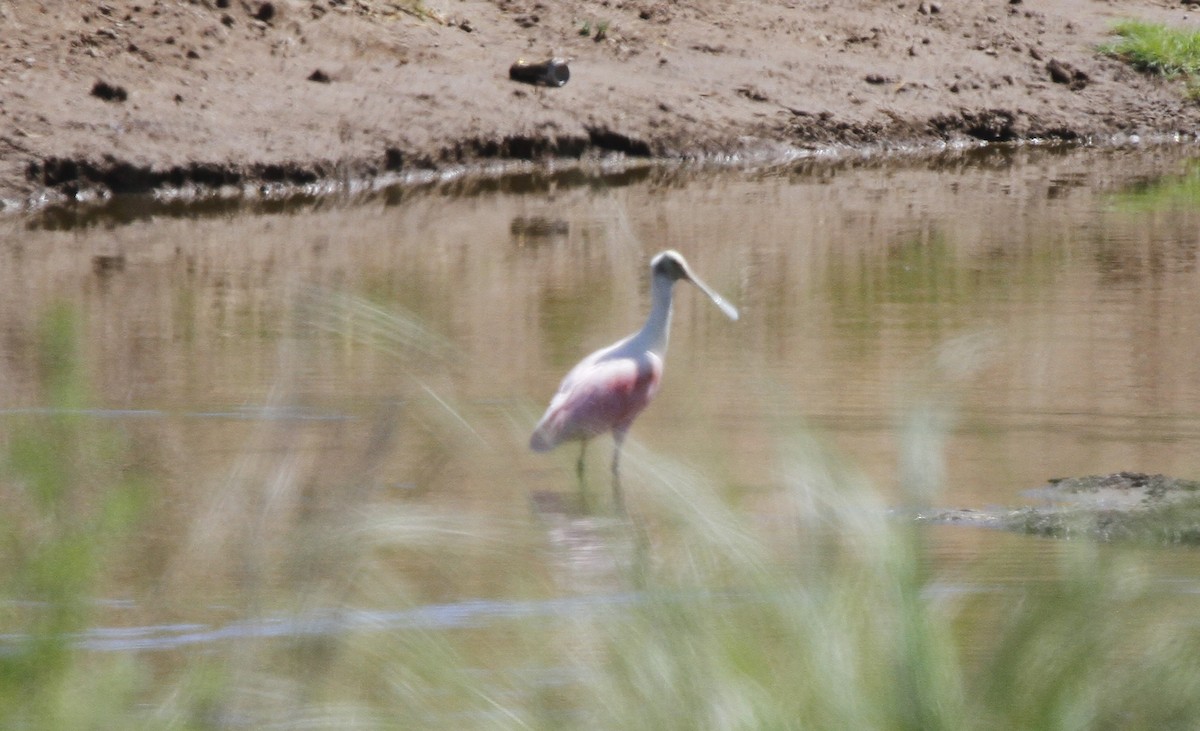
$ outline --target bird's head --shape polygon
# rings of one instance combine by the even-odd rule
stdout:
[[[671,281],[686,280],[692,280],[692,276],[685,259],[677,252],[673,250],[667,250],[656,255],[651,262],[651,268],[654,276],[662,276]]]
[[[738,320],[738,310],[730,304],[693,274],[683,256],[674,250],[668,250],[660,253],[653,258],[651,262],[652,275],[655,279],[662,278],[671,283],[681,280],[686,280],[695,285],[711,298],[716,305],[732,320]]]

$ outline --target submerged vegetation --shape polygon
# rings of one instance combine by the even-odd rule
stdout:
[[[185,608],[179,644],[104,651],[96,641],[100,587],[132,547],[129,535],[151,515],[144,477],[133,474],[137,446],[76,415],[86,399],[69,316],[60,311],[46,321],[42,351],[47,413],[4,424],[4,624],[0,646],[0,723],[6,728],[233,728],[854,729],[1193,728],[1200,720],[1200,629],[1194,621],[1195,599],[1150,582],[1137,556],[1084,543],[1064,544],[1050,575],[997,588],[949,581],[934,570],[927,529],[895,519],[872,486],[804,429],[781,438],[781,484],[770,522],[727,505],[723,489],[685,468],[631,447],[628,475],[639,490],[631,521],[570,515],[479,525],[454,510],[356,492],[353,501],[329,504],[269,542],[294,487],[315,479],[289,449],[265,472],[238,467],[237,489],[271,498],[250,511],[228,495],[216,516],[226,529],[245,532],[247,572],[234,616],[194,652],[182,643],[200,633]],[[939,487],[946,413],[918,397],[900,422],[901,469],[910,502],[927,503]],[[383,349],[424,343],[420,358],[437,357],[428,333],[376,306],[341,298],[326,305],[347,339],[365,337]],[[566,594],[514,557],[545,552],[547,532],[573,534],[565,549],[608,558],[599,589]],[[414,571],[449,576],[478,570],[491,565],[496,599],[432,595],[409,578]],[[441,392],[432,407],[453,417],[429,420],[447,449],[479,449],[470,412]],[[284,589],[266,597],[254,581],[292,574]],[[560,564],[567,573],[585,570],[575,559]],[[382,447],[374,442],[363,452],[373,461]]]

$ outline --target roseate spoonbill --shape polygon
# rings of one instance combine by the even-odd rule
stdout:
[[[668,249],[651,259],[651,310],[645,324],[640,331],[585,358],[567,374],[529,440],[531,449],[538,452],[547,451],[566,441],[581,441],[577,475],[583,485],[584,455],[588,440],[610,430],[614,438],[612,477],[614,502],[618,510],[624,511],[619,476],[619,461],[623,441],[634,419],[648,404],[659,388],[668,341],[671,316],[673,287],[676,281],[685,280],[697,286],[732,320],[738,320],[737,310],[692,273],[684,258],[677,252]]]

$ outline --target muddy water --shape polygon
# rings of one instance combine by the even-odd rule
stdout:
[[[1194,149],[953,152],[931,159],[812,161],[765,171],[646,169],[589,175],[571,172],[393,190],[356,199],[178,206],[127,201],[88,215],[59,211],[0,222],[0,431],[9,432],[46,405],[35,354],[40,317],[57,302],[77,311],[88,399],[83,422],[119,435],[129,464],[150,478],[149,519],[124,540],[121,564],[105,580],[101,623],[134,627],[111,648],[165,647],[281,631],[259,618],[277,606],[338,607],[348,572],[375,572],[380,594],[359,599],[374,607],[436,605],[459,617],[464,600],[489,599],[467,613],[505,615],[514,584],[550,602],[581,594],[622,597],[618,569],[572,551],[603,538],[570,534],[583,524],[556,520],[575,500],[573,448],[539,456],[526,450],[528,432],[560,378],[579,357],[639,327],[648,306],[647,260],[660,249],[675,248],[743,313],[733,324],[695,290],[680,288],[664,388],[632,430],[627,497],[636,515],[647,467],[663,461],[706,478],[733,510],[770,520],[802,433],[864,475],[886,502],[901,501],[899,425],[915,405],[934,403],[947,420],[938,504],[959,507],[1022,503],[1022,492],[1050,477],[1128,470],[1200,476],[1200,306],[1198,164]],[[956,572],[988,556],[986,582],[1026,576],[1056,544],[985,533],[935,530],[937,560]],[[607,440],[590,450],[594,511],[606,511]],[[387,560],[369,564],[347,547],[346,535],[380,541]],[[440,550],[471,553],[451,569],[427,556]],[[440,530],[447,513],[466,522]]]

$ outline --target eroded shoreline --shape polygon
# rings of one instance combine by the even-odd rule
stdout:
[[[1184,27],[1197,21],[1187,6],[1140,0],[1115,8],[1085,0],[969,5],[872,1],[849,8],[817,2],[722,3],[600,2],[574,0],[549,6],[532,0],[470,0],[444,5],[332,0],[238,1],[113,0],[96,7],[44,0],[20,0],[0,7],[7,32],[0,48],[0,191],[5,211],[117,195],[192,195],[354,189],[511,166],[593,164],[611,158],[640,161],[777,161],[790,156],[1033,141],[1086,144],[1158,138],[1197,139],[1200,105],[1185,98],[1180,82],[1141,74],[1098,50],[1116,21],[1127,16]],[[559,89],[514,83],[506,73],[514,59],[554,56],[570,59],[571,81]]]

